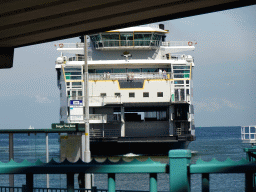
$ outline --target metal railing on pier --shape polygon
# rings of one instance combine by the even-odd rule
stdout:
[[[137,174],[145,173],[149,174],[149,187],[151,192],[157,192],[157,173],[164,173],[169,174],[169,181],[170,191],[175,192],[189,192],[191,187],[190,182],[190,178],[191,174],[202,174],[202,179],[201,186],[203,191],[209,191],[210,181],[209,174],[228,174],[241,173],[245,174],[245,191],[250,192],[254,191],[256,185],[255,180],[256,166],[255,162],[256,156],[256,147],[252,148],[246,148],[245,151],[247,154],[247,160],[243,159],[239,161],[235,161],[228,159],[222,162],[215,159],[208,162],[199,159],[195,164],[191,164],[190,161],[192,156],[190,150],[171,150],[168,155],[169,161],[166,163],[155,162],[149,159],[145,162],[140,162],[136,160],[128,162],[121,160],[117,162],[111,162],[108,160],[102,163],[94,161],[87,163],[80,161],[73,163],[66,161],[58,163],[53,160],[49,163],[44,163],[39,160],[33,164],[25,161],[20,163],[15,163],[11,161],[7,163],[0,163],[0,174],[25,174],[30,179],[26,179],[27,185],[22,187],[23,190],[32,192],[38,189],[33,187],[33,174],[67,174],[67,189],[70,192],[78,191],[80,189],[74,189],[74,179],[70,179],[78,172],[98,174],[108,174],[108,190],[103,190],[110,192],[120,191],[115,189],[116,184],[115,175],[118,174],[126,174],[130,173]],[[21,188],[12,187],[0,187],[1,191],[5,190],[10,191],[10,189],[17,190],[18,192],[22,191]],[[94,188],[90,191],[101,191]],[[48,191],[52,192],[53,190],[49,188]],[[66,189],[58,189],[65,191]]]

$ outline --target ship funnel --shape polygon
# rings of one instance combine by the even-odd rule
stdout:
[[[159,24],[159,28],[163,30],[164,30],[164,24]]]

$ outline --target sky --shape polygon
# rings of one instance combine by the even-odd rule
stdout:
[[[184,54],[193,55],[195,64],[193,75],[193,101],[195,108],[195,127],[225,126],[233,126],[256,125],[256,10],[256,5],[244,7],[194,16],[162,22],[170,32],[167,38],[168,41],[196,41],[197,45],[195,51],[184,52]],[[13,68],[9,69],[0,69],[0,75],[1,79],[0,84],[0,129],[26,129],[31,125],[36,128],[50,128],[52,123],[59,123],[59,91],[57,87],[57,79],[56,72],[54,67],[56,58],[61,54],[55,50],[54,44],[65,43],[73,43],[80,42],[79,37],[24,47],[15,49],[14,54],[14,61]]]

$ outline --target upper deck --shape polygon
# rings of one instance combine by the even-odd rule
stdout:
[[[140,57],[146,54],[154,59],[157,59],[157,57],[153,57],[159,53],[164,54],[169,54],[187,51],[191,51],[195,49],[196,41],[165,41],[166,35],[170,31],[166,30],[165,31],[163,26],[148,26],[146,27],[132,27],[104,32],[95,34],[89,35],[88,44],[88,52],[96,53],[100,51],[99,54],[104,55],[101,51],[106,51],[111,54],[116,53],[115,57],[117,60],[119,55],[120,57],[120,52],[126,51],[131,52],[134,56],[136,52],[140,52]],[[65,44],[61,43],[57,46],[57,51],[63,52],[84,55],[84,35],[81,38],[81,43],[69,43]],[[103,60],[108,60],[107,58]],[[115,51],[119,51],[118,53]],[[144,51],[143,53],[140,51]]]

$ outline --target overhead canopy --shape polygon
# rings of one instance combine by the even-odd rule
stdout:
[[[1,50],[0,55],[0,68],[12,68],[14,48],[67,38],[78,36],[84,34],[89,34],[143,24],[173,19],[195,15],[217,11],[239,7],[255,4],[255,1],[243,0],[214,0],[162,0],[158,1],[154,0],[97,0],[90,1],[86,0],[36,0],[25,0],[21,1],[15,0],[5,0],[0,2],[0,46]]]

